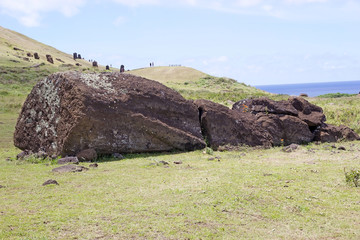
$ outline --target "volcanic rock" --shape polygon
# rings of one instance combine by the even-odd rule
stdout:
[[[77,157],[66,157],[59,159],[57,163],[61,165],[67,164],[70,163],[75,164],[79,164],[79,161]]]
[[[77,72],[66,72],[51,75],[37,84],[26,99],[18,119],[14,136],[14,145],[21,149],[28,149],[36,152],[41,148],[50,155],[74,156],[83,150],[92,148],[99,154],[127,153],[201,149],[206,147],[202,137],[197,106],[191,101],[186,100],[178,93],[157,82],[128,74],[112,73],[92,73],[88,74]],[[252,130],[245,130],[249,135]]]
[[[350,140],[348,141],[360,140],[360,138],[358,134],[348,127],[344,126],[345,125],[336,126],[328,124],[323,124],[320,129],[316,131],[314,140],[316,141],[325,142],[336,142],[340,140]]]
[[[196,100],[195,103],[198,106],[200,114],[201,129],[210,147],[217,151],[219,146],[228,145],[241,145],[270,147],[272,144],[272,139],[268,132],[265,131],[260,125],[256,123],[256,118],[253,114],[247,113],[242,113],[230,109],[225,106],[206,100]]]
[[[52,169],[52,172],[60,173],[77,172],[81,172],[85,170],[87,170],[89,169],[83,166],[80,166],[72,164],[68,165],[66,165]]]
[[[86,149],[84,150],[83,150],[76,155],[80,162],[81,161],[89,161],[87,162],[95,161],[97,158],[98,157],[95,149]]]
[[[315,105],[310,103],[306,100],[304,98],[298,97],[292,97],[288,99],[290,103],[298,112],[298,116],[301,120],[305,122],[311,127],[315,127],[319,126],[326,121],[326,118],[321,107]]]
[[[270,114],[258,113],[256,122],[260,124],[263,130],[269,132],[272,138],[273,145],[277,146],[284,145],[288,145],[294,143],[298,144],[302,144],[311,142],[314,137],[314,135],[310,130],[307,124],[296,117],[288,115],[282,115]]]
[[[50,179],[46,181],[41,185],[44,186],[54,184],[55,185],[59,185],[59,184],[56,180]]]
[[[298,112],[292,105],[289,101],[276,101],[263,97],[262,98],[252,99],[247,99],[236,102],[233,106],[232,109],[237,111],[240,112],[249,112],[253,114],[256,114],[262,112],[262,113],[283,114],[297,116]]]

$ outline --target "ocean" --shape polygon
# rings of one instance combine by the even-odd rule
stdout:
[[[341,93],[356,94],[360,93],[360,81],[344,81],[342,82],[333,82],[313,83],[293,84],[271,85],[265,85],[253,86],[257,88],[271,93],[293,95],[298,96],[303,93],[307,94],[310,97],[314,97],[325,94],[330,93]]]

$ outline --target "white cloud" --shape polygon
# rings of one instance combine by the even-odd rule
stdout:
[[[58,12],[62,13],[66,17],[72,16],[78,12],[80,6],[84,5],[87,0],[25,0],[0,0],[0,9],[3,14],[9,15],[17,19],[21,23],[26,26],[32,27],[40,24],[41,17],[41,13],[48,12]]]
[[[256,15],[261,15],[287,19],[301,19],[305,20],[312,19],[328,18],[337,19],[359,19],[360,13],[360,2],[353,0],[174,0],[170,1],[166,0],[105,0],[110,4],[118,4],[133,8],[141,6],[169,6],[174,7],[185,6],[193,8],[203,8],[212,10],[237,14]],[[94,0],[0,0],[0,13],[9,15],[15,18],[24,25],[29,26],[36,26],[40,25],[44,13],[49,12],[58,12],[67,17],[77,14],[82,6]],[[113,23],[116,25],[120,24],[125,20],[120,18]]]
[[[143,5],[157,5],[161,3],[161,0],[112,0],[113,2],[120,3],[120,4],[132,7],[135,7]]]
[[[115,26],[119,26],[125,23],[126,22],[126,18],[122,16],[120,16],[116,18],[113,23]]]
[[[313,3],[324,3],[329,1],[327,0],[285,0],[286,3],[294,4],[298,4]]]
[[[262,2],[262,0],[237,0],[236,3],[237,6],[244,7],[250,7],[255,6]]]

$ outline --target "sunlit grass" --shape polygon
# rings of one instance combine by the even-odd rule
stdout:
[[[5,158],[14,156],[16,151],[9,149],[5,152],[0,153],[0,182],[5,188],[0,189],[1,212],[0,225],[0,238],[7,239],[29,238],[60,239],[93,239],[97,238],[114,239],[187,239],[315,239],[328,239],[332,238],[355,239],[360,233],[359,221],[360,217],[359,190],[346,184],[343,168],[359,166],[360,162],[360,143],[343,143],[349,151],[338,153],[325,145],[310,145],[292,153],[284,153],[278,148],[264,150],[244,149],[244,152],[214,152],[214,156],[220,156],[220,161],[209,161],[210,156],[199,151],[187,153],[129,155],[125,160],[101,162],[98,168],[79,173],[61,174],[54,174],[50,171],[55,165],[21,163],[15,161],[6,161]],[[60,185],[41,186],[47,179],[56,179]],[[153,165],[155,161],[167,161],[170,165]],[[183,161],[179,166],[173,161]]]

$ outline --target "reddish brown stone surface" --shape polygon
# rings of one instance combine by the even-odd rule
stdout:
[[[206,100],[196,100],[195,103],[198,106],[200,114],[200,120],[203,133],[209,145],[216,150],[219,146],[228,145],[233,145],[235,146],[240,145],[257,146],[272,147],[272,139],[268,132],[263,129],[260,125],[256,123],[256,117],[249,113],[242,113],[230,109],[222,105]]]
[[[87,74],[76,72],[66,72],[51,75],[37,84],[27,98],[24,104],[17,123],[14,138],[15,146],[35,152],[43,150],[50,154],[63,155],[74,155],[85,149],[94,149],[99,154],[166,151],[202,149],[205,145],[201,133],[197,106],[190,101],[186,100],[178,93],[157,82],[127,74],[113,73],[100,73]]]

